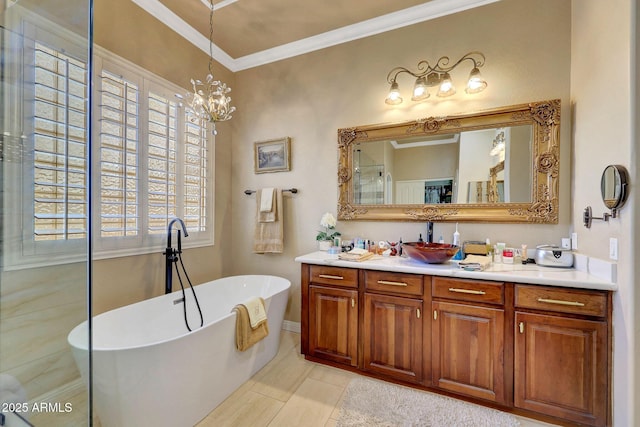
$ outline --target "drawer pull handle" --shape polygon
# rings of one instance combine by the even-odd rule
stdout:
[[[560,305],[569,306],[580,307],[584,307],[585,305],[584,303],[571,301],[566,301],[553,299],[541,298],[537,298],[537,301],[543,303],[555,304]]]
[[[421,316],[421,312],[419,308],[417,310],[417,317],[419,320]]]
[[[434,320],[437,320],[437,312],[435,309],[433,312],[433,316]]]
[[[355,307],[355,302],[354,298],[351,298],[351,306],[352,308]]]
[[[524,332],[524,324],[525,323],[521,322],[519,324],[519,330],[522,335]]]
[[[382,280],[378,280],[377,283],[380,284],[385,285],[398,286],[407,287],[408,285],[407,283],[403,282],[388,281]]]
[[[468,289],[452,288],[447,289],[451,292],[458,293],[470,294],[477,295],[485,295],[486,293],[485,291],[471,290]]]
[[[337,280],[342,280],[345,278],[342,276],[330,275],[324,274],[320,274],[319,277],[321,278]]]

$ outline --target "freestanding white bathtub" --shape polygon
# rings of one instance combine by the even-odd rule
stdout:
[[[186,289],[188,319],[193,332],[189,332],[185,326],[182,302],[173,303],[182,297],[181,290],[110,311],[94,317],[92,328],[93,352],[93,404],[103,427],[116,426],[186,426],[191,427],[203,418],[276,355],[291,281],[273,276],[248,275],[227,277],[194,287],[204,316],[204,326],[199,328],[200,320],[191,290]],[[231,311],[235,305],[258,295],[265,299],[270,335],[243,353],[235,349],[235,327],[236,313]],[[86,321],[73,329],[67,337],[84,380],[88,382],[88,325]]]

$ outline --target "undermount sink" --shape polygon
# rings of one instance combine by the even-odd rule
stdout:
[[[442,243],[407,242],[402,242],[402,250],[411,258],[421,262],[432,264],[444,263],[451,259],[458,251],[460,247],[455,245]]]

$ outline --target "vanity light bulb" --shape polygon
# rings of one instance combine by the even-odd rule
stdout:
[[[413,91],[413,95],[411,99],[414,101],[420,101],[429,98],[430,95],[427,90],[427,85],[425,77],[421,77],[416,80]]]
[[[482,77],[478,68],[474,68],[471,72],[469,78],[466,89],[466,93],[471,94],[478,93],[484,90],[487,86],[487,84],[483,77]]]
[[[385,98],[385,103],[391,105],[396,105],[402,103],[403,100],[401,96],[400,96],[398,84],[394,81],[391,85],[390,91],[386,99]]]
[[[449,73],[445,73],[441,84],[437,93],[437,96],[442,97],[447,97],[452,95],[456,93],[456,90],[451,80]]]

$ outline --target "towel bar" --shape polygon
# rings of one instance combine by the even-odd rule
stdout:
[[[289,189],[284,189],[281,191],[287,192],[291,192],[292,194],[296,194],[298,191],[298,189],[296,188],[293,188]],[[250,195],[256,192],[255,190],[245,190],[243,194]]]

